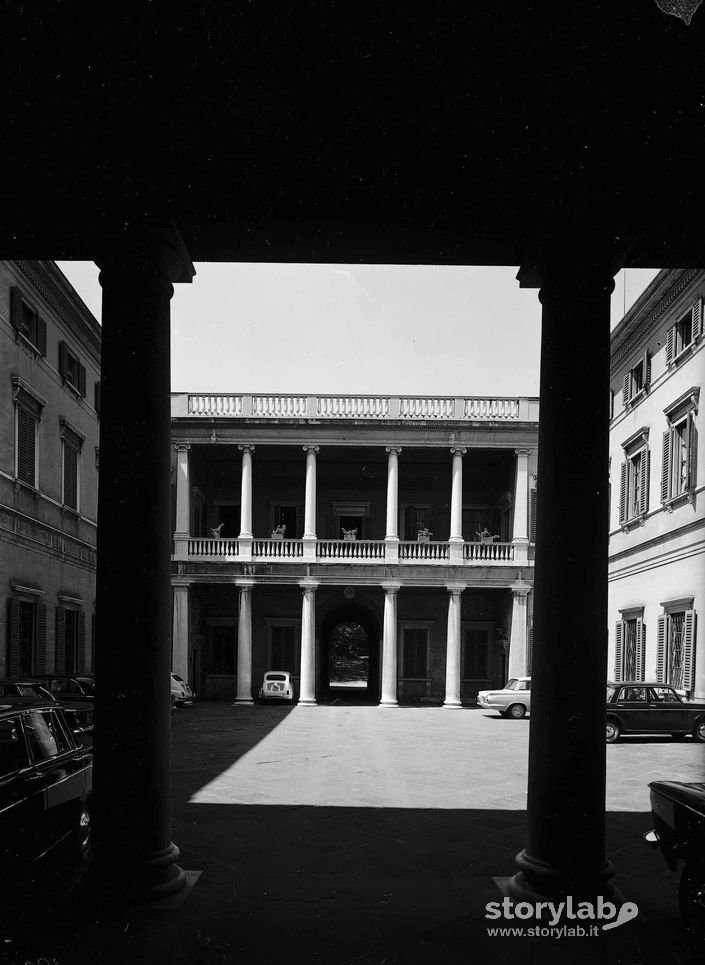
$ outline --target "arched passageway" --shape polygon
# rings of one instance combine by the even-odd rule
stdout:
[[[319,699],[323,701],[340,701],[360,703],[378,703],[380,695],[380,636],[378,622],[371,612],[359,604],[338,607],[326,617],[320,629],[318,679]]]

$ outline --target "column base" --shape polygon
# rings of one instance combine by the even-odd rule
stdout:
[[[317,701],[312,698],[300,698],[297,703],[298,706],[317,706]]]
[[[445,709],[462,709],[463,706],[461,700],[451,699],[446,699],[442,706]]]
[[[176,862],[180,854],[178,847],[172,842],[165,850],[156,853],[149,859],[132,863],[118,854],[112,856],[111,864],[106,861],[95,862],[89,869],[83,885],[88,902],[110,908],[119,905],[147,904],[178,894],[186,887],[188,880],[186,874]]]
[[[388,698],[387,699],[383,698],[378,705],[381,707],[398,707],[399,705],[397,700]]]
[[[236,697],[234,701],[233,705],[254,705],[254,700],[250,697]]]
[[[513,900],[535,902],[570,896],[576,901],[594,901],[599,897],[608,900],[619,907],[624,901],[623,896],[610,880],[614,874],[614,868],[608,860],[598,869],[581,873],[577,857],[575,869],[568,872],[551,866],[528,855],[525,850],[516,856],[516,863],[521,870],[510,879],[507,886],[508,894]]]

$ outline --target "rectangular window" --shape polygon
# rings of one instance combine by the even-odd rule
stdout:
[[[19,288],[13,286],[11,290],[11,323],[17,334],[34,347],[40,355],[46,356],[46,323],[39,315],[37,311],[24,297]]]
[[[649,388],[651,379],[651,359],[648,350],[645,350],[644,354],[640,360],[625,374],[623,386],[623,400],[625,406],[636,401]]]
[[[69,673],[73,674],[85,672],[85,615],[83,611],[74,605],[70,606],[59,605],[56,610],[55,664],[57,672]]]
[[[615,662],[614,673],[616,681],[631,680],[644,680],[646,630],[642,615],[638,616],[629,616],[617,622],[615,636]]]
[[[674,363],[682,353],[689,349],[702,334],[702,301],[700,297],[689,310],[677,320],[675,324],[668,330],[666,346],[666,361],[668,365]]]
[[[16,474],[17,478],[31,486],[36,486],[37,425],[37,418],[29,410],[18,404],[16,408],[17,418],[17,457]]]
[[[79,468],[79,451],[64,439],[63,448],[63,501],[64,505],[74,510],[78,511],[78,490]]]
[[[695,424],[695,406],[691,399],[687,404],[665,411],[670,424],[663,436],[661,489],[661,502],[665,503],[692,492],[696,484],[695,474],[696,468],[696,448],[697,432]]]
[[[462,678],[470,680],[489,680],[489,665],[491,629],[488,625],[480,627],[469,627],[463,628],[462,637]]]
[[[694,667],[696,624],[695,610],[687,607],[669,609],[658,620],[657,663],[657,682],[668,684],[677,690],[686,691],[692,690],[694,683]]]
[[[405,627],[402,632],[402,678],[409,679],[425,679],[427,675],[428,642],[429,632],[427,628],[413,628]]]
[[[620,489],[619,520],[620,525],[644,516],[648,510],[649,498],[650,455],[647,443],[648,439],[648,428],[642,428],[624,443],[625,460],[621,466]]]
[[[46,606],[31,595],[34,591],[25,591],[11,597],[9,604],[8,677],[32,676],[46,672]]]
[[[59,373],[65,383],[69,385],[82,397],[86,397],[86,369],[80,362],[79,358],[71,351],[65,341],[59,342]]]

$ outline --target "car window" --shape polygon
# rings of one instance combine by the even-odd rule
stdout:
[[[515,690],[519,689],[518,687],[519,681],[515,678],[511,678],[507,683],[504,689],[507,690]]]
[[[661,703],[681,704],[679,696],[669,687],[656,687],[654,688],[650,688],[649,694],[651,701]]]
[[[19,719],[15,718],[6,718],[0,721],[0,777],[4,777],[22,768],[29,766],[29,758]]]
[[[277,681],[286,681],[287,678],[286,675],[279,673],[266,673],[266,680]]]
[[[527,691],[530,689],[529,685],[527,681],[520,681],[518,682],[518,686],[516,689],[520,691]]]
[[[26,728],[31,750],[35,761],[40,761],[50,759],[72,748],[68,738],[55,713],[51,711],[31,711],[26,717]]]
[[[612,701],[617,690],[617,688],[608,686],[606,689],[606,699],[608,703]]]
[[[622,689],[621,700],[629,702],[646,702],[647,696],[646,688],[642,687],[629,687]]]
[[[80,690],[86,695],[89,696],[93,696],[95,692],[94,684],[92,680],[82,679],[78,682]]]

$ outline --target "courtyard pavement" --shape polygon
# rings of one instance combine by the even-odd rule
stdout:
[[[638,918],[600,936],[551,938],[489,935],[487,926],[519,924],[484,919],[486,902],[502,900],[501,882],[515,873],[514,856],[524,845],[529,720],[508,721],[478,709],[405,708],[391,709],[367,706],[267,707],[205,702],[179,711],[173,730],[172,832],[191,884],[188,892],[158,906],[96,917],[72,901],[26,918],[21,928],[6,929],[0,961],[75,965],[107,963],[207,963],[304,961],[313,965],[418,965],[537,960],[548,963],[614,962],[623,965],[702,962],[702,952],[689,947],[677,911],[677,876],[640,838],[650,827],[647,783],[657,779],[705,780],[705,755],[702,745],[666,738],[628,738],[608,748],[607,854],[616,867],[616,883],[626,899],[639,905]]]

